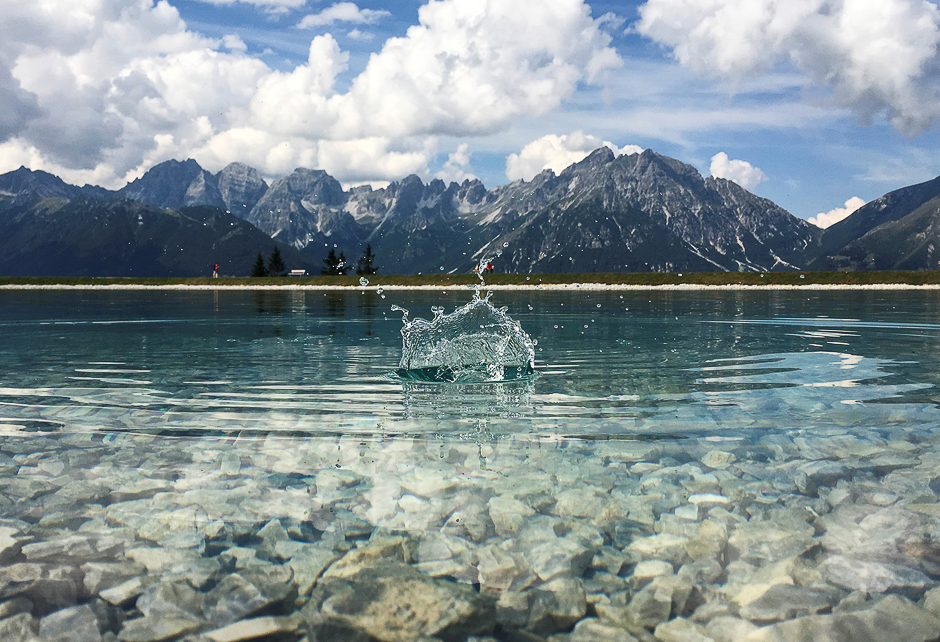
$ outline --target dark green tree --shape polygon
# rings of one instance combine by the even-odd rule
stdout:
[[[271,276],[281,276],[285,274],[287,270],[279,250],[278,246],[275,245],[269,258],[267,264],[267,273]]]
[[[251,272],[251,277],[263,277],[267,276],[267,272],[262,254],[259,252],[257,256]]]
[[[336,253],[335,249],[331,248],[328,253],[327,257],[323,261],[324,265],[321,269],[321,275],[334,275],[338,274],[339,259]]]
[[[358,260],[356,267],[356,274],[361,276],[364,275],[372,275],[377,274],[377,270],[374,265],[375,256],[372,252],[370,243],[369,245],[368,243],[363,254]]]
[[[352,265],[347,265],[344,253],[341,251],[338,256],[334,248],[330,248],[327,256],[323,261],[325,265],[321,270],[321,275],[344,275],[352,269]]]

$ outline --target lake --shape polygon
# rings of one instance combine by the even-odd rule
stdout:
[[[285,639],[442,640],[818,639],[851,628],[863,639],[933,639],[940,622],[940,410],[940,290],[597,290],[588,288],[497,290],[492,297],[536,342],[535,376],[501,383],[458,384],[403,381],[393,375],[402,352],[400,306],[426,319],[435,305],[449,312],[471,299],[469,289],[401,290],[370,287],[346,290],[0,290],[0,616],[50,639],[195,640]]]

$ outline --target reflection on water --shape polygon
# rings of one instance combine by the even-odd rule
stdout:
[[[73,430],[114,429],[208,430],[233,429],[308,431],[440,431],[438,423],[421,425],[422,418],[468,424],[488,416],[498,431],[526,432],[560,428],[569,434],[590,434],[600,429],[611,435],[731,430],[765,422],[769,411],[782,429],[805,420],[874,423],[906,401],[936,401],[936,349],[940,328],[931,317],[936,294],[884,293],[853,308],[853,316],[820,316],[838,311],[846,294],[828,296],[772,293],[732,294],[500,293],[511,314],[538,340],[537,379],[492,385],[435,385],[389,379],[400,358],[399,316],[370,289],[343,291],[276,291],[193,293],[5,293],[0,315],[3,415],[9,419],[56,422]],[[396,292],[395,300],[419,311],[440,304],[457,309],[465,293]]]

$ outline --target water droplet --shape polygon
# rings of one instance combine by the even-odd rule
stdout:
[[[530,279],[531,278],[527,276],[526,279],[526,281],[529,281]]]
[[[596,305],[597,308],[601,308],[602,306],[603,305],[599,303],[597,304]]]
[[[534,309],[532,305],[530,304],[529,303],[528,308],[530,311]]]
[[[683,275],[682,273],[678,273],[678,277],[682,277]]]
[[[589,327],[586,323],[583,327],[586,329]]]
[[[804,277],[806,276],[801,274],[800,277],[802,279],[806,278]]]
[[[361,277],[359,280],[360,286],[364,287],[368,286],[369,282],[365,277]]]
[[[508,242],[504,242],[503,245],[504,248],[508,248],[509,244]]]
[[[380,286],[379,286],[376,291],[376,293],[381,295],[384,291],[382,287]]]
[[[558,324],[554,325],[554,329],[558,329],[560,327],[557,325]]]
[[[440,266],[440,271],[444,271],[445,269],[445,267],[444,266]]]

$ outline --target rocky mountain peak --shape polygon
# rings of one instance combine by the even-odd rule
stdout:
[[[218,173],[217,177],[218,189],[227,210],[242,218],[247,218],[251,211],[268,189],[268,185],[257,170],[243,163],[234,162],[229,164]]]
[[[160,207],[175,209],[186,206],[205,205],[224,207],[224,202],[219,191],[216,177],[208,173],[193,158],[182,161],[170,160],[162,162],[149,170],[142,176],[118,191],[118,195],[125,198]]]
[[[72,198],[80,192],[79,188],[67,184],[55,175],[39,170],[31,170],[22,166],[16,170],[0,175],[0,194],[7,196],[32,195],[41,197]]]
[[[303,168],[298,168],[287,177],[279,180],[272,184],[270,191],[277,193],[287,192],[293,197],[300,198],[314,204],[319,204],[338,207],[345,203],[345,195],[340,183],[326,172],[322,170],[314,170]]]

